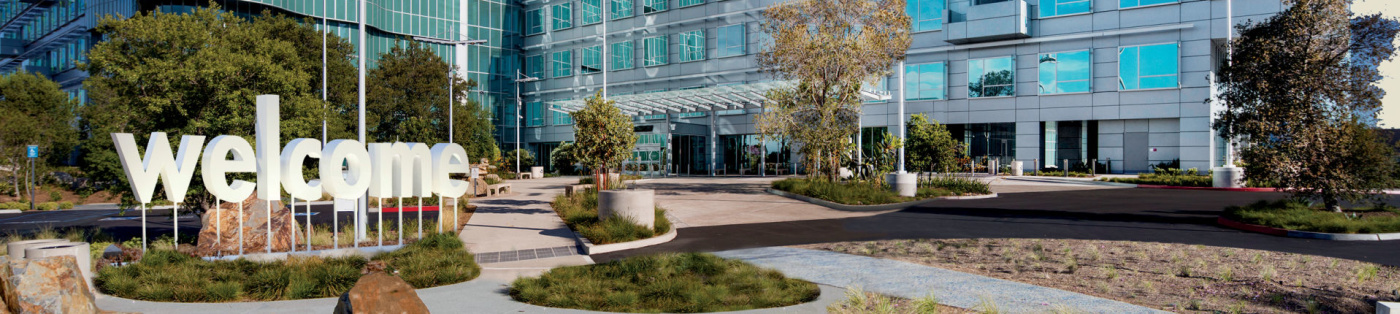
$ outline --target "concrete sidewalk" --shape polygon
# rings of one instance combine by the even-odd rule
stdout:
[[[503,181],[512,185],[511,194],[496,197],[471,199],[469,203],[478,206],[469,222],[464,226],[459,235],[468,250],[476,254],[491,252],[511,251],[572,246],[576,244],[573,234],[551,208],[550,204],[556,195],[563,193],[564,186],[578,182],[576,177],[557,177],[540,179]]]
[[[1135,305],[1062,290],[1021,283],[904,262],[824,251],[782,247],[768,247],[716,252],[718,256],[743,260],[762,267],[775,269],[790,277],[803,279],[827,286],[860,287],[867,291],[906,298],[922,298],[933,292],[940,304],[976,310],[983,299],[991,300],[1002,312],[1019,313],[1034,313],[1051,312],[1058,309],[1070,309],[1076,312],[1103,313],[1170,313]]]

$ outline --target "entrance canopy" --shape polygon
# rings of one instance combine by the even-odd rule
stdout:
[[[618,95],[608,96],[624,113],[632,116],[651,114],[711,111],[763,107],[768,100],[764,95],[770,90],[792,86],[796,83],[789,81],[776,81],[669,91],[640,94]],[[585,105],[585,99],[554,100],[546,103],[551,110],[566,112],[581,110]],[[888,91],[875,91],[862,89],[860,94],[863,100],[886,100],[890,98]]]

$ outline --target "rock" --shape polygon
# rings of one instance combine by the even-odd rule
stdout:
[[[430,313],[426,306],[418,296],[413,287],[398,277],[381,272],[374,272],[360,278],[351,290],[340,296],[339,301],[333,313]]]
[[[242,204],[243,224],[239,226],[238,213],[239,207],[237,203],[226,202],[208,210],[203,216],[203,227],[199,233],[196,252],[200,255],[215,255],[220,252],[224,254],[237,254],[239,249],[239,229],[242,229],[244,242],[243,249],[245,253],[257,253],[266,251],[267,237],[267,202],[250,195]],[[296,221],[287,222],[291,219],[290,210],[278,200],[272,200],[272,221],[273,233],[272,245],[273,251],[287,251],[292,243],[291,231],[298,226]]]
[[[3,257],[5,268],[3,272],[4,302],[9,312],[20,313],[99,313],[93,293],[79,271],[76,259],[72,256],[65,255],[33,259],[13,260]]]
[[[484,179],[478,177],[471,179],[473,191],[474,195],[479,196],[484,196],[489,193],[488,189],[488,185]]]

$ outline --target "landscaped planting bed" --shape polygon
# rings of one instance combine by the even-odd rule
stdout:
[[[359,257],[330,258],[310,257],[293,257],[284,261],[270,262],[254,262],[243,259],[228,261],[209,261],[189,255],[168,250],[154,250],[149,252],[138,262],[129,265],[102,267],[94,280],[96,286],[101,292],[118,297],[151,301],[180,302],[217,302],[286,300],[333,297],[348,291],[360,277],[362,268],[371,260],[385,262],[390,271],[396,271],[403,280],[416,288],[425,288],[472,280],[480,274],[480,268],[475,264],[473,256],[463,248],[462,242],[453,234],[432,234],[399,250],[379,254],[370,259]]]
[[[772,182],[771,188],[779,190],[847,205],[876,205],[900,203],[938,197],[991,194],[988,185],[975,179],[951,177],[933,177],[935,178],[921,180],[915,197],[901,197],[884,184],[871,181],[832,181],[810,178],[791,178]]]
[[[665,214],[664,209],[656,208],[654,220],[654,229],[649,229],[629,219],[614,217],[600,220],[598,209],[598,192],[594,189],[587,189],[571,196],[557,195],[552,205],[556,212],[572,230],[577,232],[592,243],[596,245],[626,242],[650,238],[667,233],[671,230],[671,225]]]
[[[820,292],[816,284],[802,280],[787,278],[779,272],[760,268],[741,261],[724,259],[710,254],[698,253],[680,253],[635,257],[601,264],[555,268],[536,278],[519,278],[511,285],[510,294],[515,300],[540,306],[614,312],[660,312],[683,313],[732,311],[787,306],[815,300]]]
[[[1400,209],[1388,206],[1348,209],[1340,213],[1325,210],[1320,206],[1315,206],[1292,200],[1280,200],[1275,202],[1261,201],[1245,206],[1231,206],[1224,211],[1224,217],[1238,222],[1290,230],[1332,233],[1391,233],[1400,232]]]
[[[898,260],[1076,292],[1174,312],[1231,313],[1286,312],[1325,313],[1375,313],[1374,301],[1400,301],[1400,268],[1336,258],[1255,250],[1176,244],[1116,241],[1039,239],[918,239],[863,242],[847,242],[807,245],[801,247]],[[1072,303],[1066,311],[1074,312]]]
[[[933,295],[917,299],[911,299],[889,296],[863,290],[853,287],[847,290],[845,300],[829,305],[826,310],[830,314],[921,314],[950,313],[999,313],[994,304],[989,303],[985,306],[993,306],[980,312],[944,305],[937,303],[937,298]]]

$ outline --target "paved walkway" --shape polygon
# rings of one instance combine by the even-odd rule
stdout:
[[[927,297],[931,291],[940,304],[975,310],[984,299],[989,300],[1001,311],[1012,313],[1043,313],[1065,308],[1078,312],[1101,313],[1169,313],[1135,305],[1052,288],[1043,287],[904,262],[824,251],[782,247],[771,247],[717,252],[718,256],[744,260],[762,267],[775,269],[789,276],[831,286],[859,287],[867,291],[913,299]]]
[[[571,246],[576,244],[571,232],[560,218],[555,214],[550,205],[556,195],[563,193],[563,186],[577,182],[577,177],[557,177],[531,180],[509,180],[504,182],[512,185],[511,194],[485,198],[473,198],[468,203],[478,206],[470,220],[464,227],[459,236],[469,251],[476,253],[498,252]]]

